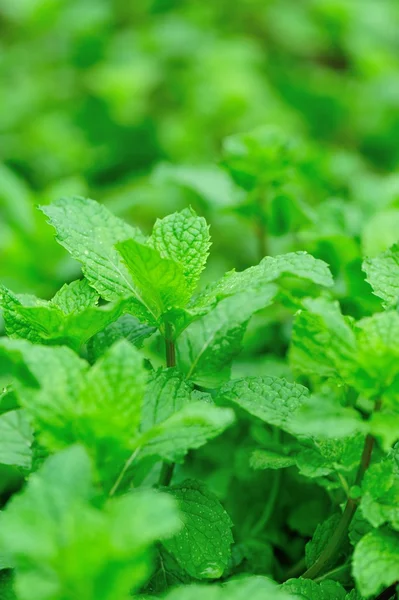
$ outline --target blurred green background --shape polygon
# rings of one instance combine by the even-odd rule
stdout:
[[[374,255],[397,240],[399,218],[399,2],[391,0],[161,0],[0,0],[0,281],[17,292],[32,292],[47,298],[64,282],[77,277],[79,268],[53,240],[53,232],[35,206],[69,194],[86,195],[103,202],[117,214],[150,230],[153,220],[189,204],[209,219],[214,243],[208,277],[258,262],[263,254],[305,249],[329,262],[337,279],[336,292],[349,313],[366,314],[375,308],[360,268],[362,255]]]

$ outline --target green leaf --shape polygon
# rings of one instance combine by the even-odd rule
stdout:
[[[338,513],[334,513],[328,519],[317,526],[312,538],[306,545],[305,551],[306,555],[306,564],[307,568],[314,564],[319,557],[329,540],[335,531],[341,519],[342,515]],[[326,567],[332,567],[336,563],[340,556],[334,558],[334,560],[327,564]]]
[[[97,333],[89,340],[88,347],[88,352],[91,362],[94,362],[103,355],[105,351],[118,341],[124,339],[139,348],[141,348],[145,339],[153,334],[156,330],[155,328],[142,323],[132,315],[126,314]]]
[[[191,295],[183,270],[182,266],[170,259],[162,258],[159,252],[149,246],[131,239],[115,245],[133,280],[136,292],[136,296],[146,308],[153,318],[157,322],[162,315],[176,307],[185,307]]]
[[[395,462],[393,456],[389,456],[381,462],[371,465],[367,471],[363,480],[362,487],[363,492],[360,505],[363,516],[376,528],[388,523],[399,532],[399,469]]]
[[[2,571],[0,574],[0,597],[4,600],[17,600],[14,590],[13,581],[13,574],[9,571]]]
[[[296,411],[301,407],[308,397],[309,393],[306,388],[298,384],[289,383],[284,378],[266,377],[249,377],[241,379],[234,380],[222,387],[218,397],[224,403],[228,402],[238,406],[254,416],[269,424],[274,425],[288,432],[292,431]]]
[[[313,299],[309,298],[302,301],[303,306],[308,310],[299,312],[294,321],[290,351],[289,355],[290,363],[294,369],[303,373],[327,377],[345,377],[352,367],[356,350],[356,338],[349,321],[342,316],[338,302],[332,302],[324,298]]]
[[[353,574],[361,594],[367,598],[380,592],[394,583],[399,580],[399,537],[398,533],[387,530],[374,530],[363,537],[356,546],[353,557]]]
[[[78,197],[60,198],[50,205],[41,207],[42,212],[49,218],[49,222],[56,230],[56,238],[59,243],[66,248],[71,255],[82,264],[82,271],[89,282],[104,299],[111,301],[118,300],[122,297],[128,297],[135,296],[135,289],[130,275],[123,263],[119,254],[115,248],[115,244],[131,238],[141,242],[145,242],[145,237],[138,229],[130,226],[122,220],[116,217],[104,206],[93,200]],[[138,312],[137,317],[151,318],[138,302],[135,307]]]
[[[250,465],[253,469],[258,470],[262,470],[271,469],[276,470],[290,467],[296,464],[296,460],[295,457],[277,453],[269,450],[264,450],[260,449],[254,451],[251,456],[250,461]]]
[[[243,338],[249,319],[253,314],[269,305],[277,294],[279,288],[271,283],[259,289],[240,293],[221,302],[205,316],[191,324],[182,334],[179,338],[177,346],[178,367],[185,373],[187,378],[192,380],[199,385],[207,387],[216,387],[229,379],[232,360],[241,351]]]
[[[290,579],[281,586],[281,589],[290,593],[295,597],[301,598],[306,598],[306,600],[346,600],[346,593],[344,588],[337,582],[328,580],[317,583],[308,579]]]
[[[261,287],[266,284],[275,282],[284,276],[293,276],[321,286],[329,287],[333,286],[333,280],[327,264],[305,252],[297,252],[273,257],[266,257],[256,266],[251,267],[241,272],[230,271],[219,281],[208,286],[197,298],[192,301],[192,307],[197,309],[211,306],[222,299],[243,292]]]
[[[126,452],[135,448],[134,440],[138,433],[141,416],[141,409],[147,375],[143,365],[143,358],[139,352],[126,341],[116,342],[90,370],[88,364],[67,348],[63,347],[32,346],[29,342],[8,340],[1,343],[5,348],[14,347],[19,349],[24,363],[33,374],[41,386],[36,390],[20,379],[16,389],[20,402],[32,419],[39,432],[40,439],[47,448],[56,450],[76,442],[84,444],[95,460],[103,475],[113,477],[120,467],[121,455],[123,460]]]
[[[249,598],[252,600],[295,600],[295,597],[283,591],[271,580],[260,576],[248,576],[229,581],[222,585],[194,585],[182,587],[171,591],[165,598],[165,600],[205,600],[238,600],[246,600]]]
[[[32,475],[26,487],[20,495],[14,497],[0,517],[0,549],[6,551],[15,566],[15,588],[19,600],[52,600],[56,598],[91,600],[125,600],[131,591],[141,585],[150,572],[151,564],[148,550],[156,540],[172,535],[180,526],[175,504],[167,495],[146,491],[142,491],[111,501],[99,508],[98,498],[95,504],[90,460],[81,447],[73,446],[47,460],[38,472]]]
[[[204,485],[194,481],[186,481],[180,485],[170,488],[170,494],[177,500],[184,524],[183,529],[177,535],[162,543],[165,547],[175,558],[180,566],[196,579],[217,579],[222,576],[228,564],[230,557],[230,549],[233,539],[231,532],[232,523],[227,513],[218,500]]]
[[[399,245],[395,244],[388,250],[373,258],[366,259],[363,263],[363,269],[366,273],[367,279],[373,289],[374,294],[378,296],[384,300],[384,304],[386,308],[395,308],[399,301]]]
[[[181,266],[191,294],[197,286],[200,275],[204,268],[208,257],[210,244],[209,227],[203,217],[199,217],[190,207],[155,222],[149,244],[158,251],[162,258],[170,259]]]
[[[360,391],[371,397],[389,397],[395,407],[398,408],[397,395],[397,380],[399,373],[399,348],[397,342],[399,334],[399,314],[395,311],[387,311],[363,319],[357,323],[357,341],[358,347],[357,360],[359,367],[359,371],[354,379],[353,384]]]
[[[25,413],[23,410],[13,410],[0,415],[0,464],[18,466],[26,469],[30,469],[32,461],[32,452],[31,448],[33,441],[33,433]]]
[[[151,374],[148,381],[142,407],[141,431],[146,432],[155,426],[161,424],[170,417],[177,413],[189,403],[208,398],[206,394],[196,391],[193,383],[185,381],[181,372],[175,368],[169,368],[167,369],[159,369]]]
[[[181,462],[190,449],[196,449],[202,446],[208,441],[218,436],[234,422],[234,413],[231,409],[219,408],[204,400],[190,403],[161,423],[153,427],[136,440],[137,447],[141,448],[140,457],[156,456],[172,462]]]
[[[98,294],[90,287],[86,281],[82,280],[66,285],[48,302],[29,296],[14,294],[5,288],[0,288],[0,303],[4,309],[4,316],[7,334],[14,338],[24,338],[36,343],[49,344],[65,344],[77,350],[92,336],[120,317],[123,313],[130,309],[131,300],[122,300],[99,307],[95,306],[98,300]]]
[[[99,299],[99,295],[88,283],[86,279],[81,279],[65,285],[58,291],[52,299],[49,304],[57,308],[67,315],[81,312],[85,309],[96,305]]]

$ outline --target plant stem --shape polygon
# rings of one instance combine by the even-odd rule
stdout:
[[[396,583],[391,586],[382,592],[376,599],[377,600],[390,600],[394,598],[395,597],[396,599],[396,589],[397,583]]]
[[[263,512],[259,520],[253,528],[251,533],[255,536],[259,533],[265,528],[273,513],[275,507],[279,492],[282,474],[280,469],[280,471],[275,471],[272,485],[270,491],[268,499]]]
[[[329,541],[316,561],[302,576],[303,578],[314,579],[322,573],[328,564],[334,560],[337,556],[341,547],[347,536],[347,532],[350,524],[357,510],[357,502],[351,498],[348,498],[345,508],[340,521],[337,527]],[[369,433],[366,437],[359,467],[356,476],[355,485],[360,486],[365,472],[369,466],[374,445],[374,438]],[[380,403],[377,403],[376,410],[380,408]]]
[[[165,325],[165,345],[166,365],[168,368],[176,366],[176,349],[171,325],[167,322]],[[158,486],[169,486],[173,476],[175,465],[174,463],[163,462],[159,479]]]
[[[115,494],[121,483],[127,471],[131,465],[134,461],[140,451],[140,447],[134,451],[126,462],[121,472],[112,488],[109,493],[110,498],[111,497]]]

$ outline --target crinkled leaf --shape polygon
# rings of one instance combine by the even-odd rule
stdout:
[[[148,456],[157,456],[173,462],[180,462],[190,449],[195,449],[201,447],[208,441],[218,436],[234,422],[234,413],[231,409],[219,408],[204,400],[190,403],[161,423],[154,426],[136,440],[136,445],[142,449],[140,454],[141,458]]]
[[[136,296],[134,285],[130,275],[115,247],[116,243],[129,239],[134,239],[140,242],[145,242],[145,238],[141,232],[115,216],[104,206],[93,200],[79,197],[60,198],[50,205],[41,207],[42,212],[49,218],[49,222],[56,230],[56,238],[59,243],[66,248],[71,255],[82,264],[82,271],[89,282],[104,299],[112,301],[118,300],[122,297]],[[132,305],[136,315],[142,320],[151,320],[151,316],[139,301],[135,301]]]
[[[0,291],[0,300],[3,306],[6,330],[10,337],[27,339],[35,343],[68,345],[77,350],[84,343],[95,334],[117,319],[125,312],[131,309],[131,299],[124,299],[101,306],[95,306],[98,299],[97,293],[92,294],[91,289],[84,280],[64,286],[54,297],[51,301],[47,302],[22,295],[16,295],[4,288]]]
[[[203,399],[208,399],[207,395],[195,390],[193,384],[185,380],[181,372],[175,368],[170,368],[166,369],[160,369],[150,375],[146,389],[142,408],[141,431],[146,432],[155,426],[161,424],[170,417],[177,413],[188,404]]]
[[[182,529],[177,535],[163,543],[165,547],[175,558],[179,564],[183,568],[193,577],[197,579],[219,579],[225,571],[230,558],[230,549],[233,539],[231,531],[232,523],[227,513],[215,495],[210,492],[204,485],[194,481],[187,481],[177,486],[170,488],[170,494],[177,500],[184,524]]]
[[[270,600],[295,600],[295,597],[283,591],[271,580],[260,576],[249,576],[229,581],[222,585],[213,584],[209,586],[201,585],[193,585],[179,588],[172,591],[165,597],[165,600],[205,600],[239,600]]]
[[[221,302],[205,316],[191,324],[180,336],[178,342],[178,365],[181,370],[186,373],[186,377],[205,387],[216,387],[225,381],[229,379],[231,364],[235,356],[241,351],[242,341],[248,321],[253,314],[269,305],[278,292],[277,286],[273,284],[268,284],[260,288],[237,294]]]
[[[187,208],[179,212],[177,212],[155,222],[149,244],[158,251],[163,258],[169,259],[181,265],[189,289],[192,293],[196,287],[201,273],[205,266],[209,251],[210,243],[209,228],[204,218],[198,216],[191,208]]]
[[[223,403],[227,402],[236,405],[270,425],[274,425],[286,431],[291,432],[296,412],[308,398],[309,392],[304,386],[287,382],[284,378],[270,377],[250,377],[231,381],[222,387],[219,393],[219,398]]]
[[[106,350],[119,340],[125,339],[140,349],[145,339],[153,334],[156,330],[155,328],[142,323],[137,319],[131,315],[125,314],[96,334],[89,340],[88,347],[88,351],[91,362],[93,362],[103,355]]]
[[[149,246],[131,239],[120,243],[115,246],[131,276],[139,299],[146,307],[156,321],[167,312],[176,307],[185,307],[191,295],[182,266],[178,263],[166,258],[162,258],[159,252]]]
[[[388,523],[399,532],[399,469],[392,456],[378,463],[371,465],[367,471],[363,480],[362,487],[363,492],[360,505],[363,516],[376,528]]]
[[[368,281],[372,287],[375,294],[384,300],[386,308],[396,307],[399,301],[399,245],[395,244],[388,250],[375,257],[366,259],[363,263],[363,270],[365,271]]]
[[[346,594],[345,590],[340,583],[334,581],[328,580],[317,583],[308,579],[290,579],[281,586],[281,589],[290,593],[295,597],[308,600],[346,600]]]
[[[303,373],[329,377],[345,377],[347,371],[351,369],[356,348],[355,335],[347,319],[342,316],[338,303],[322,298],[313,299],[309,298],[303,301],[303,305],[308,310],[300,311],[294,321],[290,351],[290,362],[293,368]]]
[[[367,598],[380,592],[394,583],[399,580],[399,533],[387,530],[373,530],[362,538],[355,548],[353,559],[353,573],[359,589],[362,595]]]

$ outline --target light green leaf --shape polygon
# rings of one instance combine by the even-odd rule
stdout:
[[[265,257],[257,266],[251,267],[241,272],[230,271],[219,281],[207,287],[191,304],[196,308],[203,308],[232,295],[250,290],[278,280],[284,275],[297,277],[322,286],[329,287],[333,285],[333,280],[327,264],[304,252],[298,252],[272,257]]]
[[[250,459],[250,464],[251,468],[258,470],[262,470],[271,469],[276,470],[290,467],[296,464],[296,460],[295,457],[290,456],[267,450],[258,449],[253,452]]]
[[[149,378],[143,402],[142,411],[141,431],[146,432],[155,426],[161,424],[170,417],[177,413],[189,403],[208,399],[207,395],[194,390],[194,385],[190,382],[185,381],[181,372],[175,368],[169,368],[167,369],[160,369],[149,376]]]
[[[140,457],[157,456],[172,462],[181,462],[184,457],[190,449],[196,449],[202,446],[208,441],[218,436],[234,422],[234,413],[231,409],[219,408],[204,400],[190,403],[161,423],[154,426],[136,440],[136,445],[141,448]]]
[[[300,599],[306,598],[306,600],[346,600],[346,594],[345,590],[339,582],[327,580],[317,583],[308,579],[290,579],[281,586],[281,589]]]
[[[399,580],[399,537],[398,533],[387,530],[373,530],[362,538],[355,548],[353,559],[353,574],[361,594],[367,598],[380,592],[394,583]]]
[[[31,448],[33,440],[33,433],[25,413],[23,410],[13,410],[0,415],[0,464],[18,466],[26,469],[30,469],[32,460],[32,452]]]
[[[131,315],[125,314],[115,321],[94,335],[88,342],[88,354],[91,362],[93,362],[103,355],[105,351],[118,341],[125,339],[138,348],[141,348],[146,338],[151,336],[156,330],[155,328],[142,323],[137,319]]]
[[[128,271],[124,265],[119,254],[115,248],[115,244],[131,238],[144,243],[146,239],[141,232],[113,215],[106,207],[93,200],[79,197],[60,198],[50,205],[41,207],[42,212],[49,218],[49,222],[56,230],[56,238],[59,243],[66,248],[71,255],[82,264],[82,271],[89,282],[104,299],[111,301],[118,300],[122,297],[128,297],[135,296],[134,284]],[[134,307],[140,319],[150,319],[150,315],[140,303],[136,302]]]
[[[181,265],[169,259],[162,258],[158,251],[148,246],[131,239],[115,245],[133,280],[137,297],[150,313],[156,321],[164,314],[173,308],[184,307],[190,298],[191,294]]]
[[[81,313],[84,309],[98,305],[97,304],[99,299],[98,293],[88,283],[87,279],[81,279],[65,285],[57,292],[49,303],[51,305],[59,309],[67,315],[74,313]]]
[[[295,597],[283,591],[271,580],[260,576],[248,576],[229,581],[222,585],[213,584],[208,586],[202,585],[194,585],[181,587],[170,592],[165,598],[165,600],[205,600],[239,600],[295,600]]]
[[[218,500],[205,486],[194,481],[186,481],[180,485],[170,488],[170,494],[177,500],[184,525],[182,530],[177,535],[162,543],[165,547],[175,558],[180,566],[196,579],[217,579],[221,577],[227,566],[230,558],[230,549],[233,539],[231,532],[232,523],[227,513]]]
[[[159,252],[162,258],[170,259],[181,266],[191,294],[197,286],[200,275],[204,268],[208,257],[210,244],[209,227],[203,217],[199,217],[190,207],[180,211],[155,222],[149,244]]]
[[[224,386],[219,393],[219,399],[224,403],[233,403],[256,417],[269,424],[274,425],[286,431],[291,432],[295,418],[295,412],[301,407],[308,397],[309,393],[307,389],[301,385],[287,382],[284,378],[266,377],[249,377],[232,381]]]
[[[373,289],[375,294],[384,300],[385,307],[390,308],[396,307],[399,301],[399,245],[395,244],[388,250],[373,258],[366,259],[363,263],[363,269],[366,273],[367,279]]]
[[[250,317],[256,312],[269,305],[277,294],[278,290],[277,286],[273,284],[267,284],[261,288],[237,294],[221,302],[205,316],[191,324],[178,339],[177,350],[178,366],[185,373],[187,378],[202,386],[209,387],[216,387],[229,379],[232,360],[241,350],[243,337]]]
[[[363,516],[376,528],[388,523],[399,532],[399,469],[396,464],[393,456],[389,456],[381,462],[371,465],[367,471],[363,480],[362,487],[363,492],[360,505]]]
[[[47,460],[38,472],[31,476],[26,487],[20,495],[14,497],[0,516],[0,549],[10,556],[15,567],[16,580],[15,587],[19,600],[51,600],[58,598],[88,600],[125,600],[131,591],[141,585],[150,572],[151,566],[148,550],[156,540],[169,536],[178,531],[180,525],[175,503],[165,495],[148,491],[137,492],[109,502],[102,507],[94,494],[90,460],[81,447],[73,446]]]
[[[83,280],[65,286],[48,302],[25,295],[16,295],[5,288],[0,288],[0,303],[4,309],[4,316],[7,332],[10,337],[27,339],[33,342],[45,344],[64,344],[78,350],[88,339],[114,321],[131,307],[131,299],[123,300],[97,307],[98,294]]]
[[[399,334],[399,314],[395,311],[389,311],[382,313],[376,313],[371,317],[365,318],[358,322],[356,329],[358,349],[357,358],[359,370],[354,379],[353,384],[357,389],[371,397],[388,397],[392,394],[392,401],[395,407],[398,407],[397,396],[397,378],[399,374],[399,347],[397,342]]]
[[[356,338],[349,321],[342,316],[338,303],[322,298],[313,299],[309,298],[302,301],[302,305],[308,310],[298,312],[294,322],[289,356],[291,365],[296,370],[308,374],[327,377],[346,377],[347,371],[351,370],[356,350]]]

